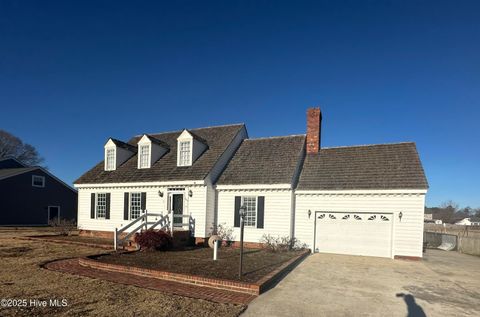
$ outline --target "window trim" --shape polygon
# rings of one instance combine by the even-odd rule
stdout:
[[[245,227],[248,228],[257,228],[258,212],[258,196],[248,195],[244,195],[246,196],[241,196],[241,202],[240,206],[244,206],[244,198],[248,197],[249,198],[255,198],[255,224],[253,225],[249,225],[245,224]]]
[[[138,150],[138,167],[139,169],[150,168],[151,166],[151,145],[149,144],[140,144]],[[147,152],[146,155],[147,156],[146,161],[146,165],[144,166],[142,166],[142,148],[147,148]]]
[[[43,188],[45,188],[45,176],[37,175],[32,175],[32,187]],[[35,178],[37,178],[41,179],[42,183],[41,185],[36,185],[35,182]]]
[[[142,203],[142,192],[129,192],[129,202],[128,206],[129,212],[129,220],[133,220],[136,219],[142,215],[141,205]],[[136,218],[132,218],[132,194],[138,194],[140,197],[140,212],[138,217]]]
[[[178,140],[178,166],[190,166],[192,165],[193,147],[192,149],[193,144],[193,140],[187,139],[183,139],[185,140]],[[187,162],[185,164],[182,160],[182,143],[188,143],[189,147],[188,145],[189,150],[187,158]]]
[[[107,209],[107,192],[98,192],[96,193],[95,194],[95,219],[104,220],[109,220],[106,218],[107,212],[106,207]],[[105,216],[101,217],[98,216],[98,198],[99,194],[101,194],[105,195]]]
[[[116,157],[117,151],[116,147],[108,147],[106,148],[105,149],[105,170],[107,171],[111,171],[116,170]],[[108,155],[109,151],[113,151],[113,155],[112,160],[113,160],[111,168],[109,165]]]

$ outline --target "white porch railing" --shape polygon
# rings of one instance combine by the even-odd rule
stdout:
[[[123,247],[124,243],[134,234],[143,230],[155,229],[160,230],[168,229],[173,237],[174,230],[184,230],[186,226],[193,233],[194,223],[193,218],[189,215],[179,215],[171,213],[164,215],[157,213],[151,213],[146,210],[140,216],[121,228],[115,228],[114,233],[114,251],[118,250],[119,247]],[[179,218],[183,221],[176,223],[170,220]],[[149,217],[156,217],[155,221],[149,221]],[[124,237],[120,236],[133,227]],[[184,222],[186,218],[188,222]]]

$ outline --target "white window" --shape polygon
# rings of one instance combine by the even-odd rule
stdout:
[[[32,186],[34,187],[38,187],[42,188],[45,187],[45,177],[43,176],[33,175],[32,178]]]
[[[256,226],[257,210],[257,197],[253,196],[245,196],[243,197],[242,198],[242,204],[246,209],[246,214],[244,220],[244,222],[245,226],[254,227]]]
[[[139,168],[148,168],[149,166],[150,147],[149,145],[142,145],[140,146],[139,155]]]
[[[190,141],[181,141],[179,145],[180,150],[179,151],[179,166],[187,166],[191,165],[191,150],[190,152],[191,145],[190,147],[191,143]]]
[[[130,193],[130,215],[131,219],[135,219],[139,217],[141,213],[141,193]]]
[[[96,217],[101,219],[106,217],[106,193],[97,193],[96,196]]]
[[[115,170],[115,149],[113,148],[111,148],[106,150],[106,170]]]

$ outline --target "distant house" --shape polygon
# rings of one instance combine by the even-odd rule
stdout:
[[[46,225],[51,220],[55,218],[60,219],[76,220],[77,206],[77,194],[76,190],[66,184],[43,168],[38,166],[28,167],[16,160],[11,158],[0,160],[0,225]]]
[[[433,214],[431,213],[424,213],[424,220],[427,221],[433,220]]]
[[[469,218],[465,218],[455,223],[456,225],[473,226],[480,226],[480,218],[478,217],[467,217]]]

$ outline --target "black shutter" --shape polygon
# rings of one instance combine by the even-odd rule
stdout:
[[[258,196],[257,216],[257,228],[264,228],[264,205],[265,197],[263,196]]]
[[[234,214],[234,227],[240,227],[240,215],[241,197],[239,196],[235,196]]]
[[[110,219],[110,193],[106,193],[106,213],[105,217],[106,219]]]
[[[95,193],[91,193],[91,219],[95,219]]]
[[[146,207],[146,192],[142,192],[141,195],[141,210],[144,211],[145,211]]]
[[[130,193],[126,192],[124,194],[124,220],[128,220],[129,218],[129,194]]]

